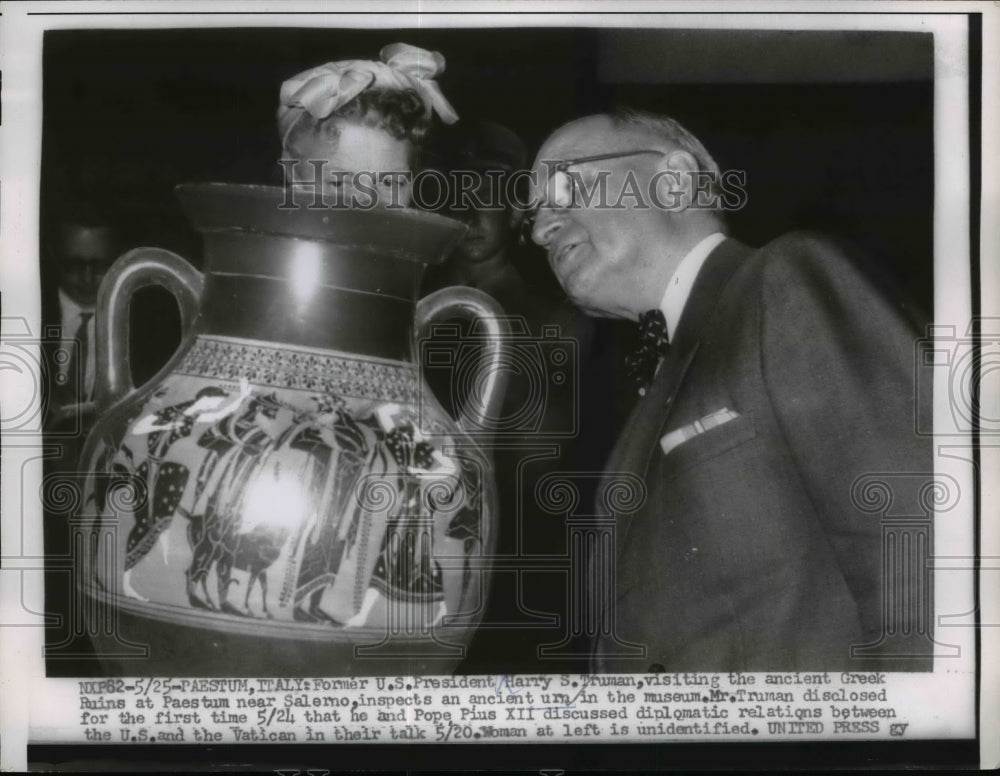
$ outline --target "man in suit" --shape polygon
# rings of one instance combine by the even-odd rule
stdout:
[[[56,391],[56,397],[69,405],[93,401],[95,373],[95,328],[94,315],[97,295],[102,279],[121,250],[121,242],[116,231],[109,224],[89,223],[74,220],[60,223],[52,240],[54,261],[58,275],[59,330],[64,351],[72,354],[71,358],[59,364],[56,384],[64,389]]]
[[[919,335],[904,309],[891,303],[833,242],[810,234],[792,233],[754,250],[728,237],[720,205],[726,179],[701,143],[672,119],[632,111],[582,118],[558,129],[541,147],[533,171],[537,208],[532,233],[571,299],[590,314],[639,320],[649,343],[631,365],[640,396],[606,466],[606,486],[618,475],[643,478],[645,499],[632,513],[615,513],[616,558],[591,557],[592,565],[614,564],[614,590],[591,589],[601,630],[594,642],[594,669],[604,671],[927,670],[926,631],[895,640],[890,658],[871,649],[885,634],[882,520],[852,499],[852,487],[865,475],[884,472],[933,473],[930,443],[915,436],[913,346]]]
[[[94,418],[94,395],[96,375],[96,329],[95,312],[98,292],[105,274],[124,247],[120,231],[94,207],[82,205],[62,213],[42,232],[43,278],[42,313],[46,346],[51,352],[51,372],[43,388],[46,411],[45,429],[60,437],[67,466],[72,467]]]
[[[58,430],[60,426],[81,427],[85,433],[93,421],[93,405],[96,376],[96,302],[101,283],[110,266],[129,246],[129,241],[116,219],[95,205],[76,203],[64,207],[43,235],[42,245],[45,262],[43,278],[43,317],[48,345],[66,356],[54,359],[54,369],[47,386],[47,429]],[[176,350],[180,340],[179,314],[172,296],[162,288],[144,288],[138,290],[130,306],[129,364],[134,385],[141,385],[152,377]]]

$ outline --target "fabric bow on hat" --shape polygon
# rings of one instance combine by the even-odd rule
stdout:
[[[433,109],[445,124],[456,123],[458,116],[433,79],[445,70],[445,61],[443,55],[403,43],[396,43],[384,47],[380,52],[381,62],[366,60],[350,60],[329,63],[310,69],[287,80],[281,85],[278,115],[278,128],[284,145],[290,131],[305,111],[317,119],[324,119],[371,86],[401,91],[411,89],[417,93],[425,106],[425,116],[429,117]]]

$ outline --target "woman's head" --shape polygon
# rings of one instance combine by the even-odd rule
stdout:
[[[415,169],[420,145],[431,123],[432,110],[449,124],[458,118],[432,78],[445,69],[442,55],[399,43],[382,49],[382,62],[355,60],[327,64],[302,73],[282,84],[278,121],[284,158],[297,162],[284,167],[294,183],[322,182],[324,193],[337,196],[339,202],[355,202],[362,206],[374,196],[380,204],[409,204],[408,174]]]
[[[294,181],[311,181],[319,176],[326,193],[339,195],[347,202],[353,191],[367,187],[377,191],[379,202],[407,205],[409,200],[408,174],[417,168],[420,145],[430,125],[419,96],[413,90],[399,91],[376,88],[363,92],[325,118],[317,119],[305,112],[290,130],[284,141],[283,158],[304,162],[293,167]]]

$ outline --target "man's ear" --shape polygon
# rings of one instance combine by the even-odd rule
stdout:
[[[690,153],[680,148],[664,153],[657,164],[656,187],[656,202],[672,212],[680,212],[689,208],[694,200],[696,175],[699,168],[697,161]]]

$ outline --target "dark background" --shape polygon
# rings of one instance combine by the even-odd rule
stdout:
[[[625,104],[674,116],[700,138],[722,167],[747,172],[748,203],[729,219],[733,235],[750,244],[761,244],[791,229],[818,228],[854,238],[895,286],[929,312],[932,300],[933,157],[933,36],[913,33],[588,29],[424,29],[416,30],[266,29],[48,31],[45,36],[42,195],[43,228],[71,200],[95,198],[119,220],[132,244],[165,246],[199,263],[199,238],[187,225],[172,194],[173,185],[185,181],[280,182],[275,114],[280,82],[305,69],[334,59],[376,58],[382,45],[400,40],[444,53],[448,64],[440,86],[462,117],[497,119],[523,135],[531,154],[556,126],[578,116]]]

